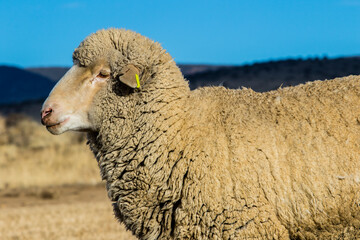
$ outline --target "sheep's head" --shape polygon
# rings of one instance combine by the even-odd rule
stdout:
[[[170,55],[163,50],[159,44],[141,35],[131,31],[120,29],[111,29],[107,30],[101,30],[91,35],[85,39],[73,53],[74,65],[63,77],[54,88],[47,99],[44,103],[41,112],[42,122],[52,134],[60,134],[68,130],[83,131],[97,131],[101,120],[101,113],[93,111],[98,108],[99,99],[104,97],[104,91],[107,95],[110,92],[119,94],[119,92],[131,94],[138,91],[130,90],[141,87],[140,91],[156,86],[157,82],[148,80],[153,78],[159,73],[158,69],[165,64],[174,64]],[[119,91],[111,90],[113,86],[120,86],[123,90]],[[147,81],[151,84],[146,85]]]
[[[60,79],[58,83],[51,92],[49,96],[44,103],[41,112],[41,116],[42,122],[52,134],[60,134],[68,130],[83,131],[96,131],[96,124],[90,110],[99,91],[107,85],[112,77],[109,63],[105,60],[101,59],[95,61],[88,66],[82,66],[76,61],[72,68]],[[118,79],[130,88],[140,88],[139,73],[138,68],[131,64],[129,64],[123,67]]]
[[[91,106],[94,97],[101,88],[105,86],[110,77],[110,69],[108,65],[105,61],[98,61],[87,67],[83,67],[76,63],[62,78],[54,88],[44,103],[41,112],[42,123],[46,126],[49,131],[54,134],[60,134],[66,131],[71,130],[85,131],[94,129],[91,122],[91,116],[89,116],[88,111]]]

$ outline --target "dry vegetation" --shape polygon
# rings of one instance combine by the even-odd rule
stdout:
[[[0,116],[0,189],[15,188],[20,188],[34,186],[41,186],[58,185],[79,183],[84,184],[95,184],[101,181],[97,164],[95,159],[86,145],[86,139],[84,134],[74,133],[69,133],[59,136],[54,136],[48,133],[45,128],[38,123],[22,115],[11,115],[6,118]]]
[[[105,187],[101,182],[99,171],[96,160],[88,148],[84,134],[74,133],[69,133],[58,136],[54,136],[47,132],[45,128],[38,123],[22,115],[13,115],[6,117],[0,117],[0,239],[37,239],[134,239],[114,218],[110,201],[107,198]]]
[[[20,198],[12,197],[14,201],[6,206],[0,206],[0,239],[5,240],[9,239],[13,240],[17,239],[22,240],[61,239],[82,239],[86,240],[111,239],[117,240],[134,239],[130,232],[126,232],[123,226],[114,220],[111,206],[106,198],[105,191],[103,188],[91,188],[85,193],[76,198],[77,194],[61,189],[57,189],[58,193],[64,193],[70,196],[59,196],[54,199],[38,199],[36,202],[36,196],[31,196],[31,191],[27,191],[26,195],[31,198],[30,203],[26,202],[21,203]],[[69,187],[72,192],[77,187]],[[86,196],[93,196],[85,199]],[[96,193],[96,197],[91,195]]]

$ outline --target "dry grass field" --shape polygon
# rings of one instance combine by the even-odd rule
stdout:
[[[0,117],[0,240],[46,239],[136,239],[117,222],[113,215],[111,204],[107,197],[104,185],[101,181],[96,161],[86,145],[86,140],[83,134],[70,133],[59,136],[52,136],[39,124],[23,116],[13,115],[6,118]]]

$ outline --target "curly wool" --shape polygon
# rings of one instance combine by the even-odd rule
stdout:
[[[87,37],[75,50],[73,54],[73,58],[74,62],[78,62],[85,67],[90,65],[97,59],[104,59],[109,63],[112,70],[112,75],[114,79],[118,78],[123,67],[127,64],[131,63],[137,67],[143,75],[149,76],[160,71],[156,68],[160,65],[163,65],[173,61],[170,55],[157,43],[132,31],[128,30],[109,29],[107,30],[101,30]]]
[[[220,87],[201,88],[192,92],[177,66],[158,44],[134,32],[112,29],[97,32],[84,40],[74,54],[74,59],[84,65],[89,64],[98,57],[108,58],[114,75],[126,64],[130,63],[151,72],[142,89],[134,92],[114,78],[110,85],[100,92],[93,109],[99,118],[100,131],[88,134],[89,144],[98,161],[102,176],[106,181],[109,198],[113,201],[115,216],[140,239],[348,239],[360,237],[359,185],[360,153],[360,77],[353,76],[326,81],[318,81],[265,93],[257,93],[250,89],[230,90]]]

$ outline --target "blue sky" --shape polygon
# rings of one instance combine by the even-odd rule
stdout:
[[[0,0],[0,64],[13,65],[21,67],[52,66],[70,66],[72,52],[86,36],[99,29],[112,27],[132,29],[161,43],[175,59],[179,63],[197,63],[230,65],[289,58],[324,56],[332,57],[360,55],[360,0],[246,0],[209,0],[205,1],[187,0],[176,1],[164,0],[135,1],[127,0],[110,1],[106,0],[100,1],[91,0],[81,1],[26,0]]]

